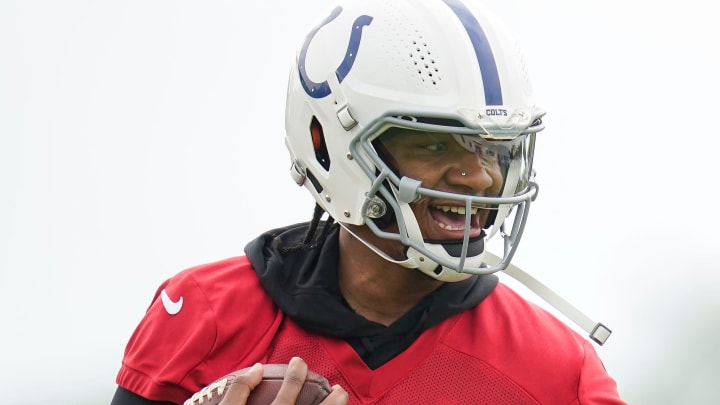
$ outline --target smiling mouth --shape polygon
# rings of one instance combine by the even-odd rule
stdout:
[[[442,229],[448,231],[465,231],[466,214],[467,212],[465,206],[437,205],[430,206],[430,214],[436,224]],[[470,224],[471,230],[471,238],[475,233],[480,234],[480,222],[478,213],[479,209],[476,207],[472,207],[470,212],[471,218]]]

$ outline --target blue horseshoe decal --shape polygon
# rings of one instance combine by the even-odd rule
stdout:
[[[312,81],[308,76],[305,67],[306,54],[310,44],[316,33],[323,27],[335,19],[342,11],[342,7],[336,7],[326,19],[314,29],[309,32],[304,43],[299,56],[298,69],[300,77],[300,81],[305,91],[309,96],[317,99],[325,97],[332,92],[327,81],[317,83]],[[339,82],[342,82],[349,72],[353,65],[359,48],[363,28],[372,22],[373,17],[362,15],[355,20],[345,57],[335,72]]]

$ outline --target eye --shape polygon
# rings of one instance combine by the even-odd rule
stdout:
[[[434,143],[424,145],[423,148],[430,151],[437,152],[445,151],[447,150],[447,146],[443,143],[438,142],[434,142]]]

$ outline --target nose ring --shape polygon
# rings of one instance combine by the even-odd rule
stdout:
[[[466,172],[462,171],[464,172],[461,172],[461,176],[466,176]]]

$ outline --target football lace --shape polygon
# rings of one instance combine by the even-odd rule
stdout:
[[[214,391],[217,391],[217,395],[222,395],[224,392],[227,384],[228,378],[223,378],[205,387],[198,392],[193,395],[192,397],[185,401],[183,405],[190,405],[203,404],[206,397],[208,401],[212,399]]]

